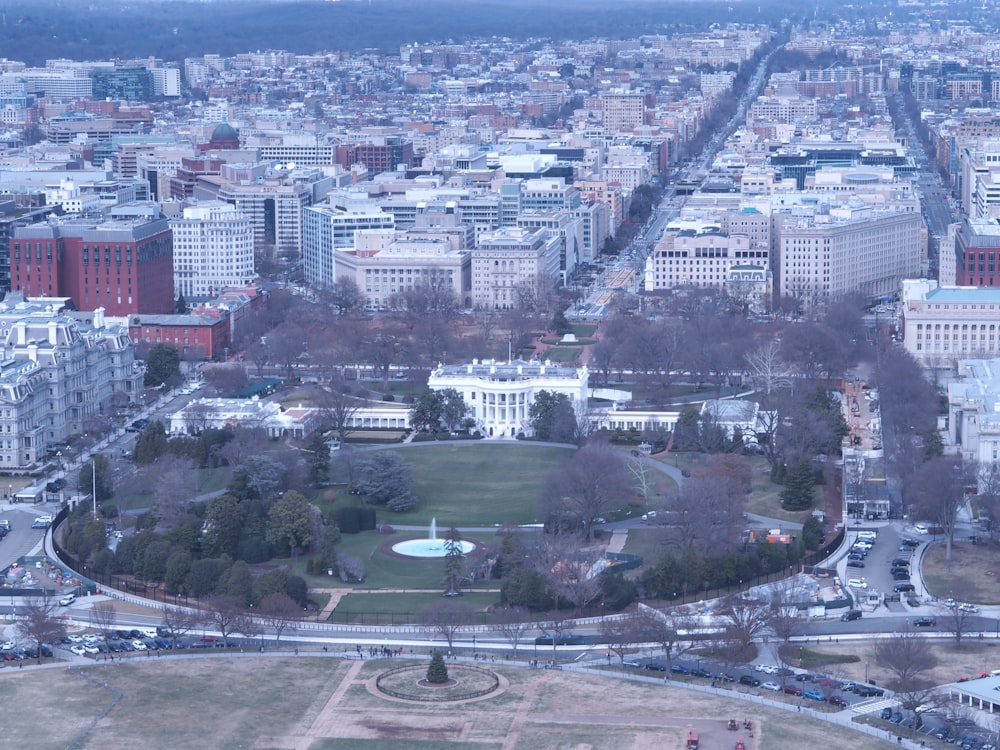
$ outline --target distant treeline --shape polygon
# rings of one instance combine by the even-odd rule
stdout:
[[[81,60],[156,56],[172,62],[207,53],[230,55],[254,50],[279,49],[305,54],[328,50],[396,50],[403,43],[455,42],[488,37],[571,39],[634,37],[638,35],[703,30],[711,23],[764,23],[776,25],[783,19],[800,20],[802,6],[789,0],[764,0],[760,3],[629,0],[612,3],[589,0],[552,0],[543,4],[526,0],[462,0],[345,0],[341,2],[189,2],[95,3],[43,0],[27,3],[2,0],[0,4],[0,48],[4,57],[39,65],[51,57]]]

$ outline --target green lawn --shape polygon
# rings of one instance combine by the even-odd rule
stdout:
[[[560,346],[547,349],[544,354],[544,359],[555,363],[566,364],[575,364],[581,353],[582,347]]]
[[[380,513],[380,518],[391,524],[429,524],[432,517],[436,518],[439,529],[452,525],[461,527],[494,526],[510,522],[520,524],[535,522],[535,501],[537,489],[545,474],[572,456],[572,449],[536,444],[503,445],[478,442],[455,446],[451,444],[423,445],[398,450],[398,455],[413,468],[412,490],[422,501],[415,511],[398,514],[388,512]]]
[[[387,593],[385,594],[357,594],[343,597],[331,618],[331,622],[375,624],[407,624],[415,622],[413,613],[420,612],[424,607],[442,601],[441,593]],[[468,592],[456,600],[482,615],[478,620],[485,622],[485,610],[499,601],[499,594]],[[398,620],[393,620],[392,614],[399,614]]]
[[[572,332],[579,338],[588,338],[593,337],[598,327],[596,324],[578,324],[580,323],[571,325]]]
[[[305,578],[310,588],[351,588],[363,591],[370,589],[437,589],[441,587],[444,574],[444,562],[440,559],[423,560],[398,557],[387,552],[393,543],[422,536],[414,532],[398,532],[394,534],[382,534],[372,530],[356,534],[343,534],[337,549],[341,552],[357,556],[364,562],[367,578],[363,584],[344,584],[336,576],[332,577],[322,574],[307,574],[305,560],[301,558],[295,560],[287,559],[272,561],[278,564],[287,564],[292,572]],[[499,547],[500,537],[495,534],[462,534],[463,539],[495,549]],[[481,588],[492,588],[498,586],[497,582],[491,581],[477,584]],[[439,527],[439,536],[446,531]]]

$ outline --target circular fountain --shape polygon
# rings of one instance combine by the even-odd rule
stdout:
[[[392,551],[400,555],[417,558],[442,558],[448,555],[450,544],[449,540],[441,540],[437,539],[436,519],[432,517],[428,538],[420,539],[415,539],[399,542],[392,546]],[[462,554],[468,554],[477,546],[470,542],[462,540],[457,543],[461,546]]]

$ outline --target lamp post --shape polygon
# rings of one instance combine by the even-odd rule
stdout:
[[[97,509],[96,486],[96,454],[94,454],[91,459],[92,463],[92,495],[93,517],[95,521],[97,518]]]
[[[865,665],[865,682],[868,683],[869,681],[869,664],[866,660]]]

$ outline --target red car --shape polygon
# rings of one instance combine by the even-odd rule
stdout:
[[[783,689],[783,693],[795,696],[802,696],[803,692],[801,688],[791,685],[786,685]]]
[[[831,696],[826,700],[831,704],[840,707],[847,707],[848,703],[843,699],[837,696]]]

